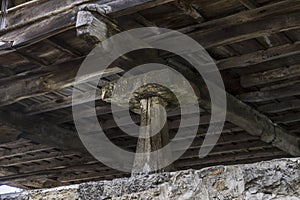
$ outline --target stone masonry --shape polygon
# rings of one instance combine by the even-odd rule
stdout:
[[[208,200],[212,199],[221,200],[240,200],[244,199],[253,200],[268,200],[272,199],[289,200],[296,200],[300,199],[300,158],[291,158],[287,159],[281,159],[250,164],[227,166],[218,166],[206,168],[199,170],[189,170],[158,174],[148,175],[117,179],[110,181],[103,181],[87,183],[65,187],[49,189],[35,190],[18,194],[4,195],[0,197],[1,200],[66,200],[109,200],[107,199],[116,200],[134,199],[143,200],[163,200],[167,199],[174,200]]]

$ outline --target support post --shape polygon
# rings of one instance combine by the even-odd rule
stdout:
[[[137,145],[136,150],[136,155],[132,171],[132,175],[153,173],[165,171],[170,171],[173,167],[170,165],[162,169],[159,169],[159,166],[164,165],[164,163],[168,163],[172,158],[172,153],[170,148],[165,151],[159,151],[154,154],[150,153],[161,149],[169,143],[169,135],[166,117],[167,117],[165,109],[166,104],[161,98],[157,97],[152,97],[140,100],[141,116],[141,120],[139,136]],[[159,130],[157,133],[154,131],[158,129]]]

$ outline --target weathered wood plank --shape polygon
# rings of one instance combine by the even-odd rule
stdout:
[[[76,75],[82,61],[82,59],[77,59],[77,60],[66,63],[56,65],[43,68],[35,74],[30,77],[29,74],[21,74],[18,76],[10,78],[0,80],[1,84],[0,89],[0,95],[2,98],[0,101],[0,105],[2,106],[14,103],[23,99],[41,95],[47,93],[67,87],[72,86],[75,81]],[[102,76],[110,75],[116,73],[122,72],[121,68],[113,67],[115,68],[110,68],[104,71],[100,71],[95,73],[86,74],[81,77],[82,79],[78,80],[79,82]]]
[[[258,7],[259,6],[255,1],[251,0],[239,0],[239,2],[247,8],[250,9],[254,9]]]
[[[169,3],[175,1],[173,0],[115,0],[102,5],[105,10],[107,10],[107,12],[106,13],[111,15],[114,17],[118,17],[135,13],[139,12],[139,11],[155,7],[161,5]]]
[[[32,141],[41,144],[46,144],[50,146],[59,148],[60,149],[71,149],[79,151],[86,152],[81,142],[76,133],[72,131],[60,128],[60,127],[53,125],[46,121],[41,120],[40,118],[32,117],[25,116],[19,113],[13,112],[3,111],[3,109],[0,113],[0,122],[8,126],[24,132],[21,137]]]
[[[270,113],[274,113],[286,111],[295,109],[299,109],[300,107],[300,100],[296,99],[298,100],[285,101],[278,103],[274,103],[268,104],[261,106],[258,107],[258,110],[262,112]]]
[[[274,122],[279,124],[283,123],[286,124],[290,123],[299,122],[300,120],[300,113],[288,113],[290,114],[279,115],[281,116],[273,117],[271,118],[273,122],[274,120]]]
[[[66,11],[45,19],[41,21],[31,24],[25,26],[21,26],[20,28],[9,31],[1,35],[1,39],[5,41],[13,41],[13,45],[12,45],[14,48],[31,43],[35,43],[42,40],[50,37],[64,31],[74,28],[76,20],[77,9],[73,9],[73,10]]]
[[[263,151],[262,150],[258,150],[247,152],[242,152],[235,154],[223,155],[211,157],[207,157],[202,159],[196,159],[198,160],[192,159],[177,160],[175,163],[176,168],[185,168],[194,166],[207,164],[214,165],[214,163],[221,163],[233,161],[239,162],[243,160],[247,160],[255,158],[262,158],[274,156],[279,155],[285,155],[287,154],[277,149],[267,149]]]
[[[215,30],[209,30],[202,33],[200,31],[196,31],[188,35],[195,39],[200,43],[200,44],[206,48],[222,45],[230,44],[241,41],[259,37],[269,35],[273,33],[279,32],[296,29],[300,27],[300,17],[298,13],[290,13],[292,14],[287,14],[275,16],[271,18],[266,18],[249,22],[231,26],[223,27],[225,28],[220,29],[220,27],[215,27]]]
[[[249,87],[256,86],[268,83],[270,83],[283,80],[292,78],[300,76],[300,65],[295,65],[293,66],[276,69],[258,73],[247,75],[242,76],[241,79],[241,85],[244,87]]]
[[[228,58],[223,60],[217,61],[217,65],[220,70],[230,69],[233,68],[237,68],[248,67],[248,66],[257,64],[273,60],[290,56],[295,55],[300,53],[300,43],[298,42],[297,42],[293,44],[287,44],[255,52],[238,56]]]
[[[176,0],[175,3],[176,6],[183,11],[186,15],[191,17],[197,21],[198,22],[200,23],[206,20],[204,18],[197,9],[192,6],[194,5],[189,4],[189,3],[182,0]]]
[[[258,91],[246,93],[242,94],[239,96],[242,101],[247,102],[261,102],[266,101],[283,98],[286,97],[292,97],[290,96],[300,95],[300,89],[299,91],[300,85],[300,84],[295,84],[295,85],[277,89],[265,91]]]
[[[189,33],[194,31],[198,31],[202,33],[207,32],[213,31],[217,28],[222,29],[229,26],[245,23],[261,19],[268,17],[272,17],[278,15],[295,12],[295,11],[299,10],[300,6],[300,4],[295,2],[294,0],[285,0],[287,1],[283,1],[268,5],[258,8],[238,13],[231,15],[218,19],[213,20],[203,23],[191,26],[185,27],[179,30],[180,31],[184,33]]]

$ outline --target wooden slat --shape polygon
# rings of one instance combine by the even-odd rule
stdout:
[[[299,24],[300,18],[298,13],[290,13],[292,14],[287,14],[271,17],[273,18],[266,18],[237,25],[229,26],[223,28],[217,27],[213,30],[205,31],[206,32],[196,31],[188,35],[193,38],[199,42],[203,47],[208,48],[217,46],[222,45],[230,44],[250,39],[269,35],[273,33],[296,29],[300,27],[300,22]]]
[[[279,116],[270,118],[275,122],[278,123],[285,123],[285,124],[289,123],[300,122],[300,113],[291,113],[282,115]]]
[[[239,2],[247,8],[250,9],[254,9],[258,7],[258,4],[254,1],[256,0],[239,0]]]
[[[282,58],[298,54],[300,54],[300,43],[298,42],[293,43],[295,44],[287,44],[275,47],[270,48],[265,50],[262,50],[251,53],[233,57],[228,58],[223,60],[217,61],[217,65],[220,70],[230,69],[235,68],[239,68],[248,67],[251,65],[253,65]]]
[[[14,77],[0,80],[2,84],[0,88],[0,93],[2,97],[0,101],[0,106],[11,104],[24,99],[40,95],[65,88],[70,86],[74,84],[75,82],[76,75],[82,61],[82,59],[77,59],[77,60],[65,63],[47,67],[40,70],[37,75],[29,76],[26,74],[21,74]],[[84,75],[77,78],[79,82],[102,76],[104,77],[112,74],[122,72],[121,68],[113,67],[115,68],[110,68],[104,71],[99,71],[95,73],[84,74]]]
[[[262,72],[248,75],[245,75],[241,77],[241,85],[244,87],[249,87],[256,86],[268,83],[270,83],[283,80],[292,78],[300,76],[300,63],[299,65],[295,65],[288,67],[280,68],[272,70]]]
[[[81,142],[76,133],[72,131],[61,128],[53,125],[46,121],[41,120],[40,118],[24,116],[24,115],[19,113],[13,112],[3,111],[3,109],[0,113],[0,122],[6,125],[25,132],[25,133],[21,135],[22,137],[33,141],[40,144],[44,144],[61,149],[71,149],[76,150],[82,152],[86,152]]]
[[[283,98],[285,97],[289,97],[297,95],[300,95],[300,89],[299,91],[300,85],[300,84],[295,84],[295,85],[287,87],[277,89],[266,91],[258,91],[247,93],[241,94],[240,97],[241,100],[247,102],[261,102],[266,101]]]
[[[286,155],[285,153],[277,149],[270,148],[272,149],[262,150],[258,150],[247,152],[242,152],[235,154],[229,154],[225,156],[223,155],[211,157],[207,157],[202,159],[197,159],[199,160],[192,159],[180,160],[176,161],[175,166],[178,168],[186,167],[190,167],[200,165],[209,164],[213,165],[215,163],[219,163],[223,162],[234,161],[233,160],[237,162],[244,160],[256,158],[262,158],[271,156],[282,155]]]
[[[258,110],[262,112],[273,113],[281,112],[295,109],[299,109],[300,107],[300,100],[296,99],[298,100],[285,101],[278,103],[274,103],[268,104],[261,106],[258,107]]]

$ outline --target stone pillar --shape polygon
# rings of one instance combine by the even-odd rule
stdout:
[[[172,166],[167,166],[166,168],[160,169],[159,168],[160,165],[165,165],[171,161],[172,157],[172,153],[170,148],[166,149],[166,151],[160,151],[154,154],[150,153],[161,149],[169,143],[169,135],[167,123],[167,117],[165,107],[168,104],[158,97],[151,97],[146,99],[142,99],[140,102],[141,116],[141,120],[139,137],[136,149],[136,155],[133,167],[132,173],[133,175],[140,174],[146,174],[159,172],[166,171],[170,171],[172,168]]]

